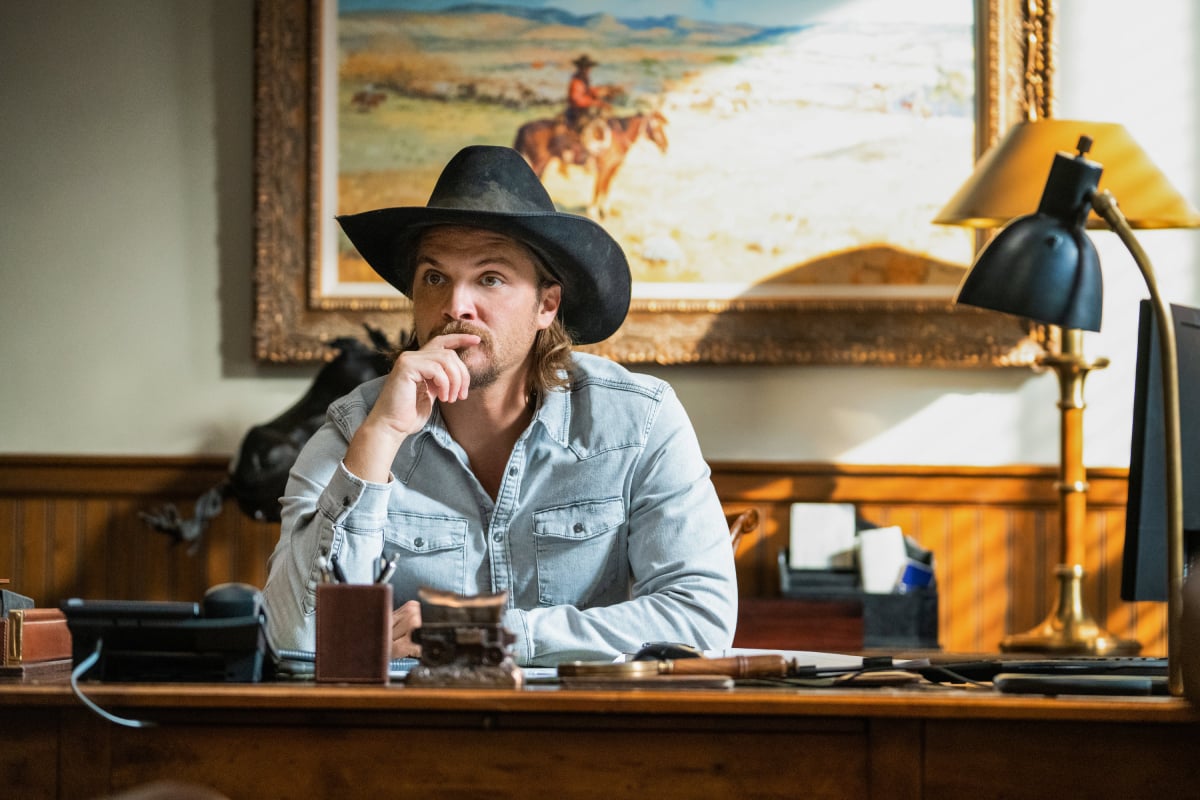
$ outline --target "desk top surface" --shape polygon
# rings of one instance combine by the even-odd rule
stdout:
[[[272,710],[325,712],[332,711],[405,713],[410,712],[631,715],[670,714],[699,717],[843,717],[847,718],[1056,720],[1200,724],[1200,710],[1181,697],[1052,697],[1005,695],[987,689],[931,688],[811,689],[739,687],[732,690],[615,690],[569,689],[556,686],[530,686],[520,690],[407,688],[401,684],[370,686],[293,682],[252,684],[80,684],[88,697],[103,706],[148,709],[206,709],[241,713]],[[69,706],[80,704],[66,683],[0,684],[0,707]]]

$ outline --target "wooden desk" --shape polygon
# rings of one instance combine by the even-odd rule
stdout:
[[[970,798],[1177,797],[1200,794],[1200,714],[1181,699],[1051,699],[1002,696],[980,691],[842,690],[738,690],[723,692],[600,692],[538,687],[512,692],[270,684],[266,685],[91,685],[87,693],[108,710],[161,723],[152,729],[113,726],[80,705],[65,685],[0,685],[0,784],[6,797],[91,798],[165,778],[204,784],[234,798],[389,796],[475,798],[753,797],[764,798]]]

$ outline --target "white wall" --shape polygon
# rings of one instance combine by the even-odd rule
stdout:
[[[252,181],[252,4],[247,0],[51,0],[2,6],[0,14],[0,452],[175,455],[232,453],[246,427],[279,414],[303,392],[314,369],[259,366],[251,359]],[[705,453],[712,459],[814,460],[850,463],[976,465],[1057,462],[1057,391],[1054,377],[1017,370],[940,370],[884,368],[691,367],[651,370],[674,383],[696,423]],[[1147,0],[1136,7],[1122,0],[1059,0],[1058,116],[1124,122],[1193,203],[1200,201],[1200,105],[1196,104],[1200,13],[1190,0]],[[1104,332],[1089,336],[1088,352],[1112,358],[1113,366],[1089,378],[1085,453],[1090,466],[1127,464],[1136,303],[1144,294],[1135,267],[1112,234],[1098,233],[1108,292]],[[1170,300],[1200,306],[1200,231],[1141,234]]]

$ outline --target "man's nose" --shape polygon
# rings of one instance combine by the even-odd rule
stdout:
[[[475,319],[474,293],[473,289],[469,284],[455,283],[450,293],[445,311],[446,315],[452,319]]]

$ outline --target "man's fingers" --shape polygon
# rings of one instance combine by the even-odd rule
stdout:
[[[474,334],[462,333],[452,333],[448,334],[443,334],[432,338],[425,346],[431,348],[439,347],[450,350],[457,350],[473,346],[479,344],[482,340],[480,336]]]
[[[391,653],[393,658],[408,657],[420,657],[421,647],[411,641],[412,631],[421,625],[420,603],[411,599],[392,612],[392,640]]]
[[[451,350],[439,351],[436,358],[428,364],[428,369],[423,376],[428,386],[432,385],[435,390],[431,393],[443,402],[451,402],[465,397],[470,380],[469,372],[460,358]]]
[[[403,364],[399,365],[413,382],[422,383],[430,395],[444,402],[452,402],[466,397],[470,380],[469,371],[453,349],[432,349],[411,352],[403,355]]]
[[[444,403],[467,398],[469,383],[469,372],[459,355],[460,351],[478,345],[482,342],[482,336],[470,333],[447,333],[432,337],[417,353],[429,355],[446,370],[444,375],[426,374],[422,376],[428,383],[432,382],[436,389],[432,394]]]
[[[410,600],[392,611],[392,622],[393,638],[409,635],[414,628],[420,627],[421,623],[420,603],[415,600]]]

